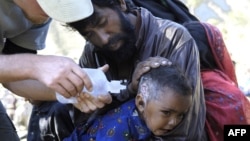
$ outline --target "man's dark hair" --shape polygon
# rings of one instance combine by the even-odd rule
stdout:
[[[67,27],[68,26],[74,29],[75,30],[77,30],[80,34],[84,36],[84,35],[82,32],[81,34],[82,28],[86,28],[87,26],[92,25],[92,26],[98,24],[95,22],[99,21],[97,19],[97,14],[94,10],[94,13],[89,17],[85,19],[75,22],[71,23],[67,23]],[[92,3],[97,6],[103,8],[101,7],[106,7],[116,10],[120,5],[120,1],[118,0],[92,0]],[[135,6],[130,0],[126,0],[126,4],[128,9],[126,10],[129,11],[134,8],[135,8]]]

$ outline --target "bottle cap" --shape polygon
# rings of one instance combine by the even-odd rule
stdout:
[[[117,80],[113,80],[109,82],[108,87],[108,91],[111,93],[120,93],[120,90],[126,89],[126,86],[121,84],[121,82]]]

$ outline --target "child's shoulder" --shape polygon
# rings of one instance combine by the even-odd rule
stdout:
[[[136,109],[135,101],[136,100],[132,99],[128,101],[127,101],[119,106],[111,110],[106,114],[110,115],[114,115],[112,116],[116,115],[129,116],[133,115],[133,114]]]

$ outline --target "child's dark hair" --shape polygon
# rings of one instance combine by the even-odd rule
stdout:
[[[156,100],[161,98],[164,93],[165,95],[165,88],[169,88],[176,92],[177,93],[184,96],[192,95],[192,87],[190,82],[188,79],[180,69],[175,65],[173,64],[169,66],[161,66],[157,68],[152,69],[141,77],[139,85],[139,89],[138,93],[139,93],[143,96],[144,100],[145,103],[149,100]]]

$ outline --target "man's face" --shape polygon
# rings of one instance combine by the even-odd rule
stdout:
[[[116,9],[116,10],[108,8],[102,8],[95,6],[95,10],[96,16],[95,20],[90,26],[90,24],[81,32],[85,38],[98,48],[104,55],[115,61],[120,62],[125,61],[130,58],[132,57],[135,52],[135,34],[134,27],[129,20],[125,16],[120,9]]]
[[[140,114],[141,115],[148,127],[154,135],[158,136],[162,136],[173,130],[183,119],[185,114],[186,114],[191,104],[191,96],[183,96],[172,91],[172,89],[166,88],[165,91],[157,91],[160,92],[165,92],[163,93],[161,98],[153,99],[149,100],[148,102],[144,104],[144,106],[143,110],[139,108],[138,107]]]

